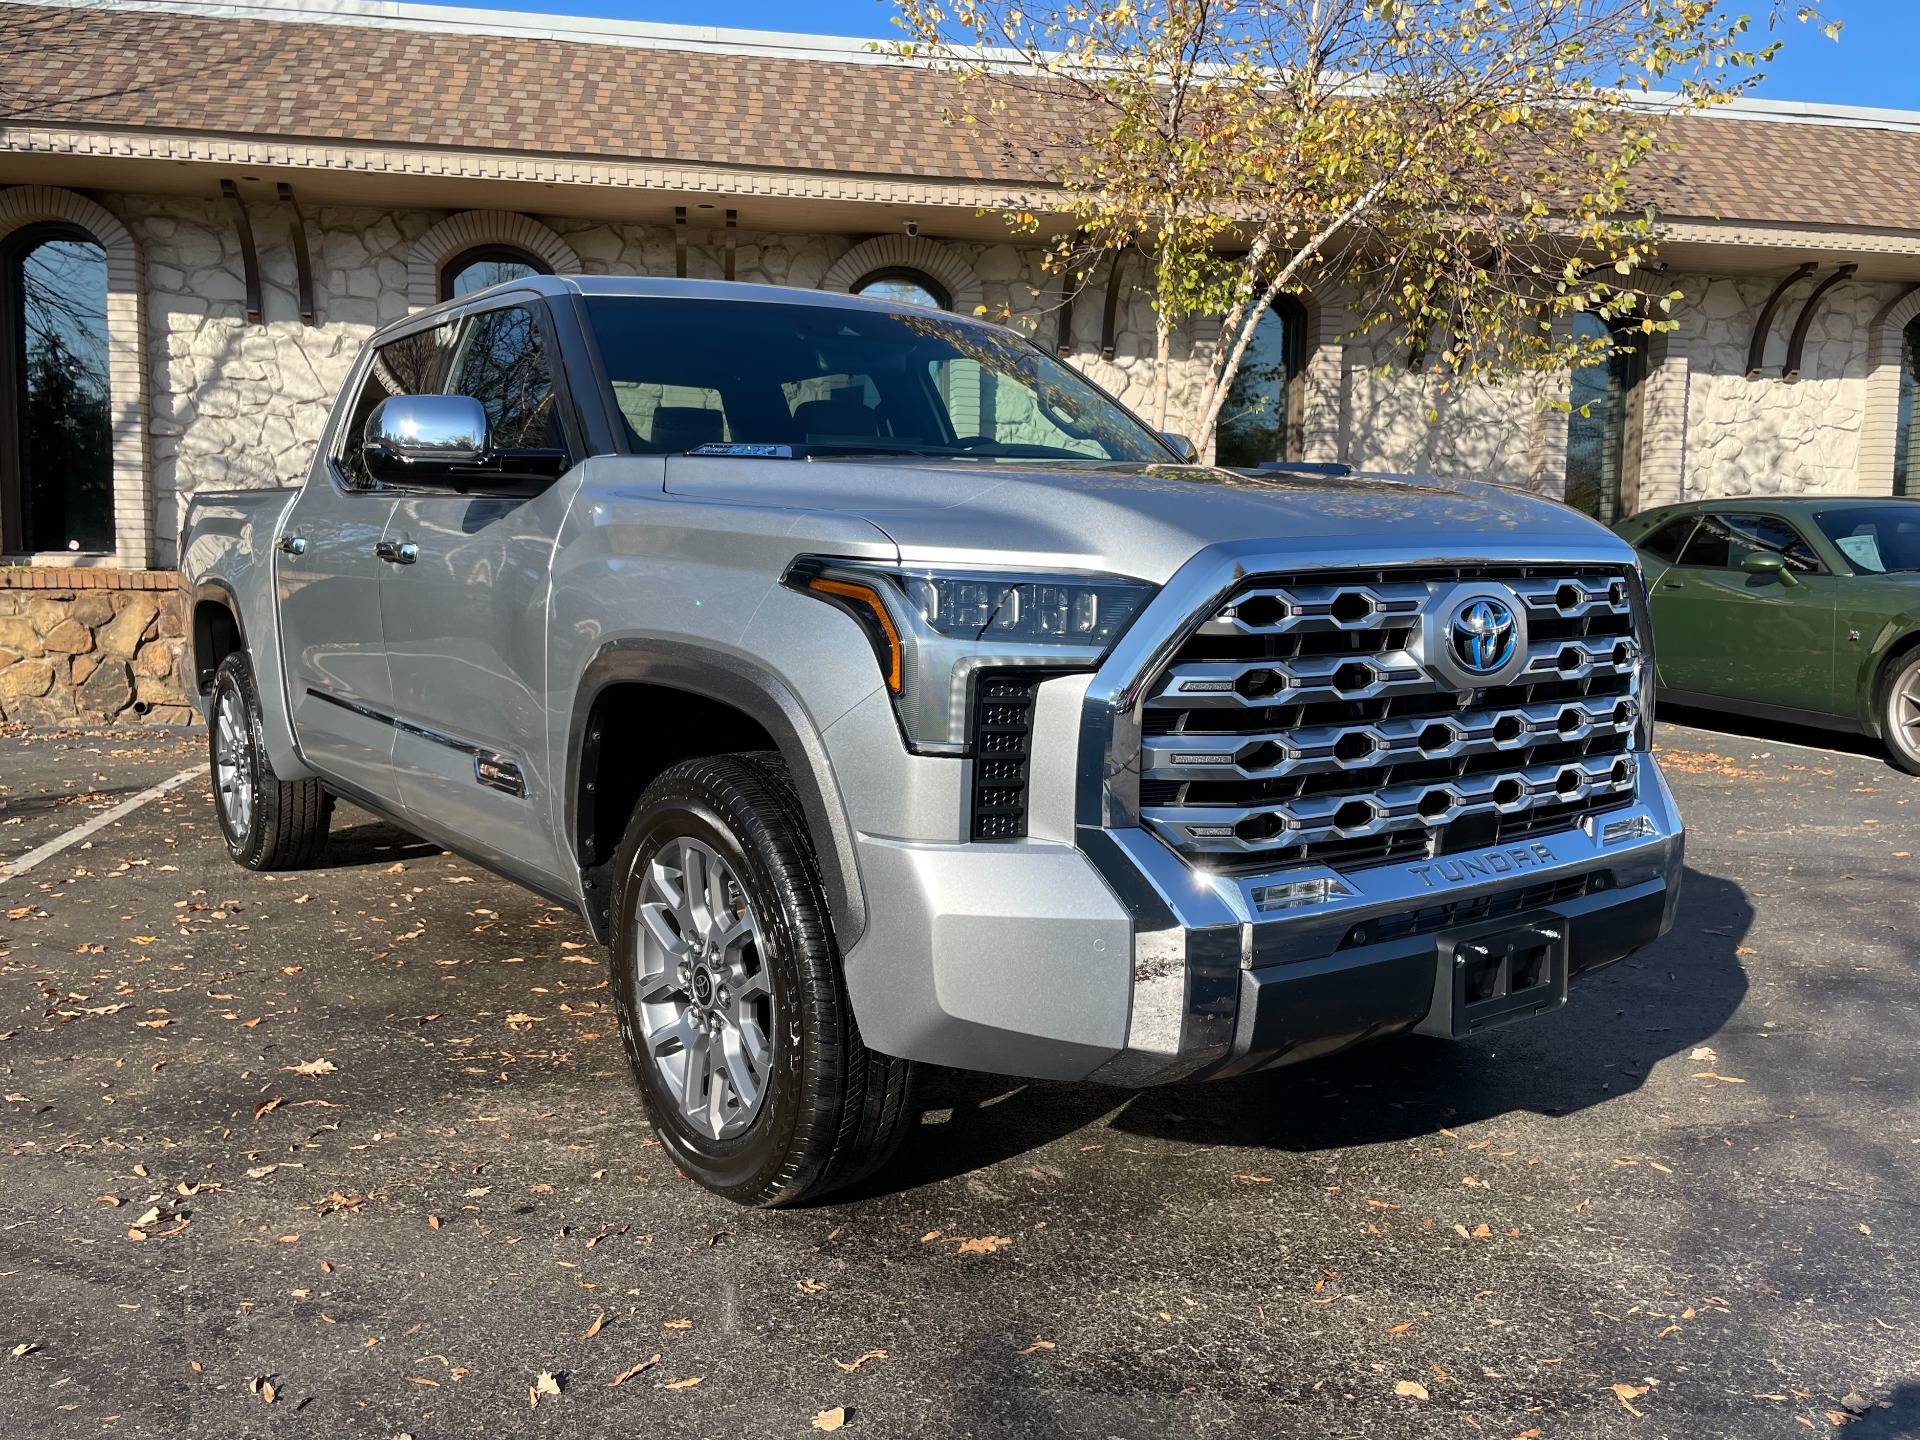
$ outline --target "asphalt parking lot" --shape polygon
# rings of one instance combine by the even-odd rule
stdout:
[[[323,869],[257,877],[228,864],[198,777],[0,888],[0,1436],[806,1436],[834,1423],[871,1437],[1672,1437],[1920,1434],[1920,984],[1911,932],[1920,785],[1872,756],[1668,724],[1661,744],[1691,828],[1689,885],[1678,928],[1656,948],[1580,986],[1566,1011],[1474,1045],[1407,1039],[1239,1083],[1138,1093],[933,1072],[918,1097],[923,1121],[892,1168],[859,1193],[799,1212],[742,1212],[678,1177],[648,1137],[608,1013],[603,956],[574,917],[344,807]],[[0,737],[0,866],[199,760],[199,735],[118,731]]]

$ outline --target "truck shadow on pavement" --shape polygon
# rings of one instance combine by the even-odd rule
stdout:
[[[1565,1010],[1460,1043],[1410,1035],[1362,1045],[1333,1056],[1236,1079],[1131,1092],[1102,1086],[1034,1082],[940,1070],[926,1071],[915,1103],[924,1119],[895,1162],[857,1193],[862,1197],[905,1190],[987,1168],[1052,1143],[1107,1116],[1109,1128],[1127,1135],[1183,1143],[1314,1152],[1411,1139],[1521,1111],[1558,1115],[1572,1114],[1638,1089],[1653,1065],[1704,1044],[1725,1025],[1749,987],[1738,951],[1754,919],[1753,905],[1738,883],[1689,869],[1675,928],[1656,945],[1576,984]]]

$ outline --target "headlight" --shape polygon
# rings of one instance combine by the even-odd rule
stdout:
[[[983,669],[1044,667],[1065,671],[1094,669],[1156,590],[1152,585],[1122,577],[887,565],[810,556],[797,559],[783,579],[789,587],[836,605],[859,622],[869,639],[910,746],[921,753],[962,755],[967,748],[968,696],[973,677]]]

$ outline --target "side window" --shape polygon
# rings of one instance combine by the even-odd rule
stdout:
[[[342,473],[349,485],[372,487],[375,483],[360,464],[365,425],[371,413],[383,401],[395,395],[444,393],[458,334],[454,326],[446,325],[400,338],[379,348],[350,412],[340,441],[339,456]]]
[[[1817,555],[1791,523],[1778,517],[1748,514],[1723,517],[1733,538],[1730,560],[1736,568],[1748,554],[1758,552],[1772,553],[1781,556],[1787,568],[1796,573],[1819,573],[1822,567]]]
[[[1731,569],[1732,536],[1724,516],[1706,515],[1700,521],[1681,554],[1679,563],[1684,567]]]
[[[1671,564],[1676,560],[1696,521],[1697,516],[1687,515],[1668,522],[1637,542],[1639,549]]]
[[[483,312],[466,318],[448,393],[469,395],[480,401],[488,417],[490,444],[497,449],[559,449],[565,447],[555,411],[553,372],[537,319],[532,310],[517,306]]]

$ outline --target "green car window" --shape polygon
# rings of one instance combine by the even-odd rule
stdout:
[[[1738,568],[1749,553],[1779,554],[1788,569],[1798,573],[1818,573],[1824,568],[1810,545],[1789,522],[1774,516],[1754,514],[1706,514],[1682,553],[1682,566],[1722,569]]]
[[[1656,529],[1638,542],[1638,548],[1660,559],[1671,563],[1675,562],[1696,522],[1697,516],[1689,514],[1670,521]]]
[[[1920,570],[1920,507],[1896,504],[1873,507],[1852,507],[1815,513],[1815,522],[1859,573],[1871,574]]]

